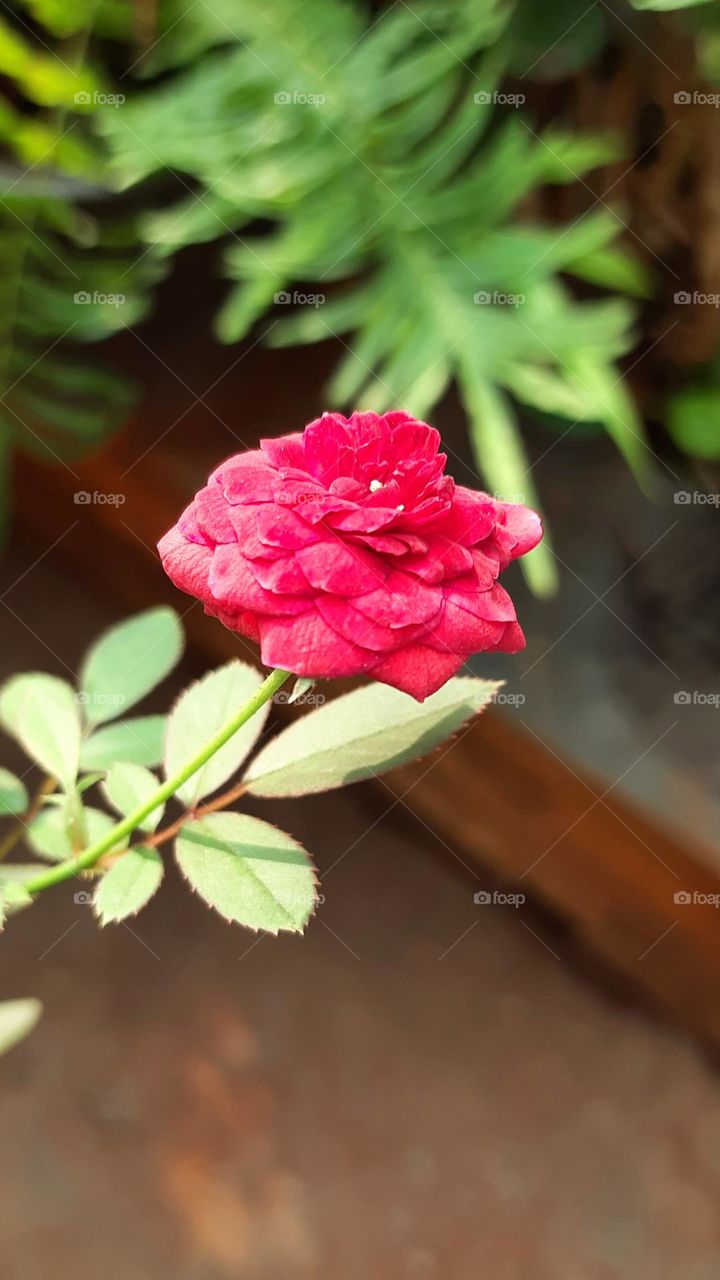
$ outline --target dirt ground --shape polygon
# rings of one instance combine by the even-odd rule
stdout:
[[[99,933],[75,886],[56,890],[11,923],[0,943],[0,996],[36,994],[45,1002],[45,1017],[30,1039],[0,1062],[0,1271],[9,1280],[369,1280],[716,1280],[720,1272],[720,1092],[717,1076],[694,1045],[612,999],[568,965],[543,922],[523,908],[475,906],[472,894],[484,884],[450,857],[431,833],[358,788],[340,795],[258,806],[256,811],[286,827],[312,851],[322,872],[324,903],[304,939],[259,939],[212,916],[169,871],[170,884],[135,922]],[[89,587],[65,580],[52,554],[33,566],[37,553],[19,547],[4,564],[2,676],[17,668],[75,669],[84,644],[111,614]]]

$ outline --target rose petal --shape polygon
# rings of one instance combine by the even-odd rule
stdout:
[[[174,584],[183,591],[206,603],[212,601],[213,597],[209,584],[209,574],[214,553],[212,549],[203,545],[187,541],[176,525],[162,537],[158,544],[158,548],[164,569]]]
[[[370,670],[377,659],[377,655],[350,642],[333,630],[314,608],[297,617],[260,617],[259,622],[262,662],[269,667],[278,666],[299,675],[326,679],[363,674]]]
[[[296,468],[304,470],[306,466],[305,453],[302,433],[294,433],[277,438],[261,438],[260,447],[267,461],[275,468]]]
[[[425,627],[421,625],[395,628],[386,627],[369,619],[367,615],[355,608],[352,601],[330,596],[319,596],[315,602],[316,607],[321,615],[339,634],[360,647],[373,650],[377,653],[394,650],[416,639],[425,633]]]
[[[393,568],[389,573],[386,583],[375,591],[355,597],[352,603],[372,620],[391,627],[430,622],[438,612],[442,603],[442,592],[438,586],[425,583],[412,575]]]
[[[222,545],[214,549],[209,575],[209,583],[213,598],[227,611],[251,610],[263,614],[299,614],[308,607],[307,599],[267,591],[260,585],[238,547]]]
[[[296,556],[308,580],[316,589],[333,593],[353,596],[371,591],[384,584],[387,572],[381,559],[360,548],[353,547],[335,537],[298,550]]]
[[[412,644],[388,656],[372,668],[373,678],[407,693],[421,702],[445,684],[463,665],[465,657],[447,653],[440,653],[421,644]]]

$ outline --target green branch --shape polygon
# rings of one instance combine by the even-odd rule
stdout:
[[[46,870],[24,886],[32,894],[71,878],[95,865],[104,854],[109,852],[122,840],[136,829],[149,814],[172,797],[184,783],[204,765],[275,694],[290,677],[289,672],[277,668],[267,678],[249,701],[191,760],[157,789],[151,797],[117,824],[103,837],[76,856]]]

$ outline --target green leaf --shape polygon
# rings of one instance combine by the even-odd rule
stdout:
[[[0,816],[22,814],[28,806],[28,798],[26,789],[20,779],[4,768],[0,768]]]
[[[316,878],[307,853],[292,837],[267,823],[245,814],[227,812],[214,814],[184,826],[175,846],[178,864],[194,890],[226,919],[256,930],[262,929],[275,934],[281,930],[302,931],[312,913],[316,899]]]
[[[117,860],[103,876],[95,891],[92,905],[102,925],[120,921],[139,912],[159,888],[164,872],[163,861],[154,849],[138,848],[129,851]]]
[[[118,762],[127,762],[153,767],[162,762],[164,738],[168,718],[162,714],[136,717],[97,729],[83,745],[81,752],[81,768],[89,770],[106,770]]]
[[[720,387],[699,385],[678,392],[671,398],[668,416],[668,430],[675,444],[689,455],[710,462],[720,459]]]
[[[165,774],[169,777],[182,768],[228,721],[254,694],[263,680],[257,669],[238,660],[233,661],[209,673],[188,688],[180,697],[169,717],[164,760]],[[260,735],[269,712],[269,704],[265,706],[244,726],[195,774],[178,790],[178,796],[188,807],[217,790],[239,767]]]
[[[111,628],[103,634],[86,655],[81,672],[82,699],[87,720],[92,724],[112,719],[126,711],[153,689],[175,666],[182,652],[183,638],[179,620],[174,610],[167,607],[157,607],[146,611]]]
[[[68,821],[66,813],[61,808],[54,807],[43,810],[33,821],[27,831],[27,842],[36,854],[50,861],[63,861],[74,856],[77,851],[73,847],[68,831]],[[115,820],[102,810],[88,807],[83,810],[86,835],[86,848],[105,836],[115,824]]]
[[[456,677],[421,704],[398,690],[379,684],[368,685],[331,701],[291,724],[254,758],[245,776],[250,793],[264,796],[293,796],[324,791],[377,775],[429,752],[490,703],[502,683],[469,677]]]
[[[5,922],[8,916],[31,905],[34,900],[21,880],[8,880],[0,884],[0,932],[4,929]]]
[[[145,767],[130,763],[118,763],[111,768],[101,788],[114,809],[126,816],[148,800],[157,789],[159,784],[155,776]],[[153,832],[161,819],[164,807],[162,802],[140,825],[141,830]]]
[[[7,1052],[32,1031],[38,1021],[42,1011],[42,1005],[39,1000],[32,998],[26,998],[0,1002],[0,1054]]]
[[[64,680],[42,673],[30,673],[17,676],[7,682],[0,693],[0,718],[7,729],[21,744],[29,755],[37,762],[67,790],[74,785],[79,763],[81,732],[79,708],[75,693]]]
[[[17,864],[2,862],[0,865],[0,888],[9,883],[15,883],[23,885],[36,877],[38,873],[38,867],[36,863]]]

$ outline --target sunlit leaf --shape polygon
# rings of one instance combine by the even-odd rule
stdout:
[[[95,891],[93,905],[102,925],[120,921],[139,912],[156,892],[162,880],[164,868],[162,860],[155,850],[144,848],[137,848],[128,851],[115,861],[102,877]]]
[[[126,816],[148,800],[157,789],[159,784],[155,776],[145,767],[130,763],[118,763],[111,768],[101,788],[115,810]],[[139,824],[141,829],[148,832],[155,830],[162,816],[164,805],[163,803]]]
[[[274,933],[283,930],[302,931],[312,913],[316,898],[315,875],[307,853],[292,837],[265,822],[245,814],[226,812],[214,814],[186,824],[176,842],[176,858],[183,873],[194,890],[226,919],[256,930],[261,929]]]
[[[185,690],[170,714],[165,747],[165,772],[168,778],[181,769],[231,718],[252,697],[263,681],[257,669],[236,659],[211,672]],[[264,705],[217,753],[176,792],[188,806],[218,789],[238,768],[260,735],[269,711],[269,703]]]
[[[161,715],[149,715],[131,718],[98,728],[83,744],[80,757],[82,768],[88,770],[107,770],[120,761],[153,767],[159,764],[163,757],[164,736],[168,717]]]
[[[0,718],[4,726],[21,744],[28,754],[67,789],[73,786],[77,773],[80,753],[81,731],[78,701],[73,689],[64,680],[42,673],[30,673],[13,677],[4,685],[0,694]]]
[[[490,703],[501,684],[471,677],[455,677],[421,704],[401,691],[374,683],[336,698],[292,723],[255,757],[244,778],[250,793],[266,796],[293,796],[323,791],[371,777],[426,754]]]
[[[147,611],[120,623],[106,631],[91,647],[82,665],[80,680],[86,718],[91,723],[106,721],[123,714],[155,687],[175,666],[182,652],[183,638],[177,614],[171,608],[159,607]]]
[[[0,1054],[7,1052],[32,1031],[41,1016],[43,1006],[39,1000],[32,998],[26,998],[0,1002]]]

